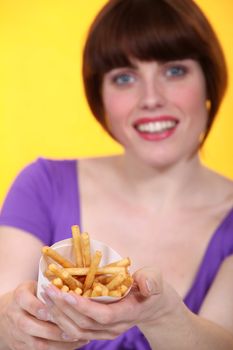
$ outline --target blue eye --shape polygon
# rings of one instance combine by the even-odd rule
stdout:
[[[134,77],[130,74],[124,73],[120,74],[118,74],[114,77],[113,78],[113,82],[117,84],[118,85],[125,85],[133,83],[135,81]]]
[[[169,67],[166,71],[166,76],[171,77],[181,76],[185,75],[186,71],[187,71],[185,67],[181,66],[173,66]]]

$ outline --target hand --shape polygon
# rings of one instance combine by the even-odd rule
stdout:
[[[63,293],[58,289],[52,285],[46,288],[44,296],[54,321],[64,332],[72,337],[91,340],[96,339],[112,339],[121,334],[130,328],[135,325],[148,325],[162,317],[164,313],[168,312],[166,298],[161,277],[154,269],[146,268],[137,271],[134,275],[135,285],[127,296],[119,301],[111,304],[104,304],[96,302],[90,299],[79,296],[74,293]]]
[[[22,284],[14,291],[1,296],[0,301],[0,349],[2,344],[6,347],[15,350],[43,349],[50,350],[63,350],[76,349],[87,343],[85,341],[79,341],[76,337],[75,339],[65,334],[58,326],[51,322],[50,323],[51,318],[47,308],[35,295],[36,289],[36,282],[26,282]]]

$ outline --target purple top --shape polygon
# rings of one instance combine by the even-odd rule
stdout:
[[[40,158],[35,162],[26,167],[19,175],[16,179],[7,196],[0,215],[0,225],[6,225],[16,227],[31,233],[37,237],[46,245],[51,245],[57,241],[64,239],[71,236],[70,228],[74,224],[79,224],[81,227],[80,216],[80,201],[76,160],[64,160],[60,161],[50,160]],[[233,208],[221,223],[213,234],[200,265],[192,286],[184,299],[185,304],[195,313],[197,314],[208,290],[211,285],[218,270],[222,262],[225,258],[233,253]],[[99,341],[93,341],[83,348],[83,350],[114,350],[118,349],[127,350],[131,349],[140,350],[147,350],[151,349],[146,339],[137,327],[133,327],[120,336],[113,340]]]

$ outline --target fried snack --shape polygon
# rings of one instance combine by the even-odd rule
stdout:
[[[109,275],[99,275],[95,274],[98,276],[95,277],[95,281],[96,283],[100,283],[104,285],[105,285],[111,281],[116,275],[117,274]]]
[[[110,291],[115,289],[124,281],[126,277],[125,273],[120,273],[114,277],[112,281],[109,282],[106,286]]]
[[[97,285],[93,288],[91,295],[91,297],[95,297],[102,296],[102,290],[101,286]]]
[[[129,257],[122,259],[118,261],[105,265],[105,267],[129,267],[131,265],[131,261]]]
[[[62,279],[59,277],[57,277],[52,280],[52,284],[56,286],[57,288],[61,289],[63,286],[64,285]]]
[[[64,284],[65,284],[70,288],[68,289],[74,290],[78,287],[82,288],[82,286],[81,282],[72,277],[68,272],[63,269],[62,269],[58,267],[54,264],[50,264],[49,266],[49,270],[54,273],[57,277],[61,278]]]
[[[91,264],[85,280],[84,285],[84,292],[89,289],[90,289],[94,281],[95,275],[99,264],[102,256],[102,253],[100,251],[96,251],[94,256],[91,262]]]
[[[44,276],[48,278],[50,280],[55,278],[55,275],[48,269],[44,272]]]
[[[72,292],[85,297],[92,297],[96,298],[101,297],[109,297],[119,298],[125,295],[133,283],[133,279],[128,272],[128,268],[131,264],[131,260],[127,257],[103,266],[99,267],[101,261],[102,255],[101,251],[96,251],[92,257],[91,255],[90,240],[88,233],[80,233],[79,227],[76,225],[71,226],[72,236],[72,241],[74,257],[75,262],[74,263],[66,259],[51,247],[44,246],[42,249],[43,254],[53,260],[55,262],[49,264],[47,270],[46,268],[43,275],[48,278],[52,284],[58,288],[63,292]],[[50,259],[46,261],[49,263]]]
[[[92,291],[92,289],[89,289],[85,291],[82,295],[84,297],[91,297]]]
[[[118,297],[118,298],[122,296],[121,293],[122,292],[118,289],[114,290],[109,291],[109,296],[114,297]]]
[[[118,287],[121,293],[121,297],[122,296],[127,292],[128,288],[125,284],[122,284]]]
[[[84,232],[81,236],[81,247],[83,262],[83,266],[85,267],[89,267],[91,264],[91,254],[90,245],[90,241],[88,233]]]
[[[44,246],[42,249],[42,253],[47,256],[51,258],[55,261],[62,266],[66,268],[71,267],[75,267],[75,265],[73,263],[66,259],[57,252],[51,248],[47,246]]]
[[[127,276],[123,282],[121,283],[124,285],[129,288],[133,283],[133,279],[132,276],[128,275]]]
[[[117,267],[100,267],[96,269],[96,275],[109,274],[116,274],[121,272],[125,272],[125,268],[123,267],[119,267],[115,266]],[[66,268],[64,269],[72,275],[79,276],[84,276],[88,274],[89,270],[89,268]]]
[[[63,287],[61,289],[62,292],[69,292],[70,289],[69,288],[67,285],[63,285]]]
[[[82,253],[81,246],[81,237],[80,230],[78,225],[74,225],[71,227],[72,233],[73,245],[75,258],[76,262],[76,266],[78,267],[82,267],[84,266],[83,263]]]
[[[109,290],[106,286],[106,285],[103,284],[98,282],[94,282],[93,285],[93,289],[94,291],[95,287],[99,287],[100,288],[97,288],[101,290],[101,294],[99,295],[104,296],[108,296],[109,292]]]
[[[83,291],[82,290],[81,288],[77,287],[74,291],[76,294],[81,295]]]

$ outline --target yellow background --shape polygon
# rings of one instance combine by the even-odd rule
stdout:
[[[93,155],[101,155],[120,152],[121,148],[108,137],[93,119],[86,104],[83,92],[81,76],[81,53],[87,28],[94,15],[107,0],[0,0],[0,177],[0,205],[5,195],[7,189],[18,172],[22,167],[39,156],[57,158],[69,158]],[[230,82],[227,94],[214,127],[202,153],[202,158],[206,164],[227,176],[233,178],[233,118],[232,114],[233,86]],[[227,57],[231,81],[233,72],[233,52],[232,48],[233,28],[232,14],[233,10],[233,0],[227,0],[215,1],[211,0],[197,0],[213,24],[220,38]]]

